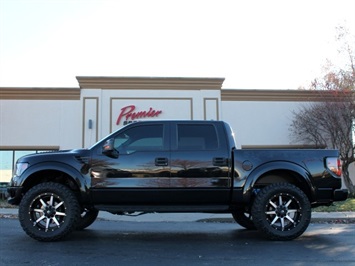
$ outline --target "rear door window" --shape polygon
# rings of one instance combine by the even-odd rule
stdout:
[[[214,150],[218,149],[218,142],[217,133],[215,127],[212,125],[184,124],[179,124],[177,128],[177,145],[178,150]]]

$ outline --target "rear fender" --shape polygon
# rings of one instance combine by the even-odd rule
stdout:
[[[316,191],[315,187],[312,183],[310,173],[304,168],[296,164],[288,162],[281,162],[277,161],[264,164],[261,166],[254,169],[248,176],[245,183],[243,190],[243,198],[244,202],[250,202],[252,196],[253,190],[256,186],[256,184],[261,178],[269,175],[278,176],[286,175],[288,178],[292,178],[296,185],[301,186],[301,188],[309,198],[311,202],[315,199]],[[276,182],[280,182],[278,179]],[[283,180],[281,176],[281,180]]]

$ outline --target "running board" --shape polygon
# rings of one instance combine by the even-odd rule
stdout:
[[[202,205],[204,206],[196,205],[198,206],[192,205],[193,206],[187,205],[170,205],[166,206],[162,205],[157,206],[155,205],[95,205],[94,207],[98,210],[102,211],[106,211],[115,214],[121,214],[137,212],[152,213],[154,212],[159,213],[173,213],[192,212],[196,212],[219,213],[229,213],[230,209],[228,205],[212,205],[208,206]]]

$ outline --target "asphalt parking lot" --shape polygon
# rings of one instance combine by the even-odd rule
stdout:
[[[266,240],[256,231],[247,231],[233,222],[199,221],[190,222],[186,221],[175,222],[167,221],[157,222],[117,221],[100,219],[86,230],[74,232],[62,241],[46,243],[36,241],[26,235],[22,229],[17,219],[9,218],[0,218],[1,237],[0,244],[0,265],[146,265],[248,265],[355,265],[355,224],[342,224],[312,223],[302,236],[292,241],[283,242]]]

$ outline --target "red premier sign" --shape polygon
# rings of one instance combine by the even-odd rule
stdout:
[[[121,107],[121,111],[117,119],[116,124],[117,125],[119,125],[122,119],[125,119],[125,121],[131,120],[131,121],[142,118],[151,117],[155,117],[159,116],[162,112],[162,110],[154,110],[151,106],[148,111],[134,111],[136,110],[136,106],[134,105],[130,105],[122,108]]]

